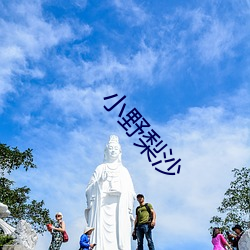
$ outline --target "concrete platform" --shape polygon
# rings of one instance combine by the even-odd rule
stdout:
[[[6,245],[1,248],[0,249],[5,250],[26,250],[23,246],[19,245]]]

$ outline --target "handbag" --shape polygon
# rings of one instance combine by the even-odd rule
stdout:
[[[47,224],[46,227],[47,225],[47,230],[50,232],[52,232],[52,224]]]
[[[63,242],[68,242],[69,238],[69,237],[66,231],[65,231],[61,234],[63,234]]]

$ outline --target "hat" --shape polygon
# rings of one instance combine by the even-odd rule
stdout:
[[[59,215],[63,217],[63,214],[61,212],[57,212],[55,215],[55,216]]]
[[[92,227],[86,227],[84,231],[84,235],[85,234],[90,231],[93,231],[95,229]]]
[[[238,230],[243,231],[240,225],[236,225],[232,228],[233,232],[235,229],[240,229]]]

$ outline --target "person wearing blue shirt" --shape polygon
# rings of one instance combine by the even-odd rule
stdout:
[[[90,250],[94,248],[96,244],[90,244],[90,236],[92,232],[95,229],[91,227],[86,227],[83,234],[80,238],[80,249],[78,250]]]

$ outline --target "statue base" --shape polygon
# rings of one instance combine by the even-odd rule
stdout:
[[[0,246],[0,250],[26,250],[26,248],[24,246],[20,245],[6,245],[1,247]]]

